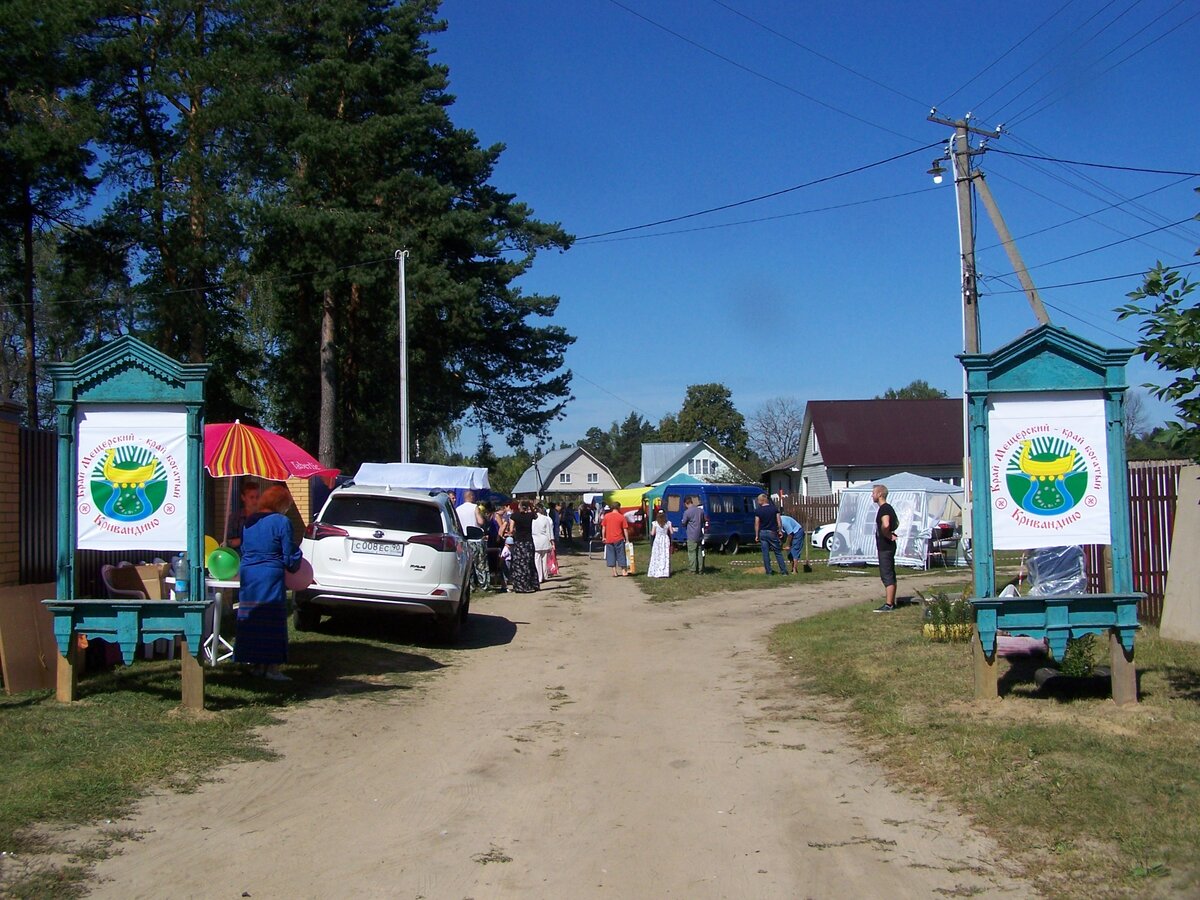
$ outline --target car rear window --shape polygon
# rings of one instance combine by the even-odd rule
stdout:
[[[355,526],[423,533],[440,533],[444,531],[442,518],[437,507],[428,503],[415,502],[407,499],[347,494],[331,498],[321,518],[322,523],[344,526]]]

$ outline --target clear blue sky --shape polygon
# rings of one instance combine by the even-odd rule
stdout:
[[[951,130],[925,121],[931,105],[952,119],[971,111],[984,128],[1004,122],[1011,133],[989,143],[997,151],[1152,169],[1200,172],[1200,7],[1192,0],[967,3],[867,2],[828,4],[758,0],[445,0],[442,11],[450,29],[434,39],[436,61],[449,66],[455,124],[475,130],[481,142],[508,145],[492,182],[580,238],[731,204],[875,163],[947,138]],[[561,296],[556,322],[579,338],[567,355],[575,397],[551,437],[574,443],[592,426],[606,427],[634,411],[653,422],[680,408],[689,383],[723,382],[746,417],[774,396],[805,400],[869,398],[918,378],[960,395],[962,335],[958,231],[952,178],[936,188],[926,173],[940,146],[848,176],[724,211],[578,243],[566,254],[543,254],[522,282],[524,290]],[[988,152],[980,164],[1055,323],[1105,346],[1130,346],[1137,330],[1112,312],[1141,281],[1136,276],[1072,287],[1055,286],[1144,271],[1158,258],[1171,265],[1196,262],[1200,222],[1177,223],[1200,212],[1199,179],[1068,166]],[[983,350],[995,349],[1036,324],[981,204],[977,212]],[[1128,371],[1131,384],[1162,380],[1161,373],[1136,358]],[[1167,418],[1170,408],[1148,400],[1153,422]]]

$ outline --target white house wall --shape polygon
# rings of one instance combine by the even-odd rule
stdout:
[[[620,485],[602,468],[585,455],[581,455],[549,478],[545,485],[545,493],[574,493],[601,492],[619,489]],[[597,480],[588,481],[588,475],[594,475]],[[563,480],[564,475],[568,477],[568,481]]]

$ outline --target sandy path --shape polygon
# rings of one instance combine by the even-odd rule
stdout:
[[[326,700],[293,711],[266,735],[283,760],[232,765],[193,795],[153,795],[125,825],[147,833],[97,868],[96,897],[302,898],[717,897],[927,897],[935,895],[1031,895],[1033,890],[996,871],[993,847],[953,814],[892,790],[836,729],[802,717],[807,703],[765,652],[765,636],[773,624],[876,595],[874,580],[804,588],[792,582],[774,591],[705,597],[682,605],[649,605],[631,580],[609,578],[600,561],[565,560],[564,578],[591,580],[584,599],[568,600],[563,590],[477,599],[477,636],[512,634],[512,641],[478,640],[484,646],[456,651],[450,668],[397,700]]]

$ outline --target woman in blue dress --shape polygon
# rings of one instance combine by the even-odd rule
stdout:
[[[239,591],[234,659],[252,666],[255,672],[275,681],[291,680],[279,671],[280,664],[287,661],[288,632],[285,571],[297,571],[303,557],[293,539],[292,526],[286,515],[292,505],[292,499],[286,487],[274,485],[262,492],[256,513],[246,520],[242,535]]]

